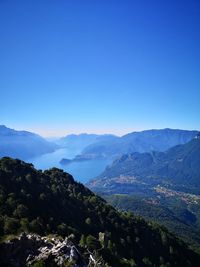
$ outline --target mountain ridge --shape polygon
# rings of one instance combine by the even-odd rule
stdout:
[[[194,131],[175,129],[171,129],[167,128],[165,129],[159,129],[147,130],[139,132],[133,132],[109,141],[103,142],[98,142],[93,144],[89,146],[84,149],[82,154],[94,154],[98,157],[103,155],[107,157],[112,157],[114,158],[121,155],[130,153],[135,152],[141,152],[139,153],[154,151],[152,150],[160,151],[164,151],[176,145],[186,143],[196,136],[199,132],[194,130]]]
[[[163,264],[173,267],[197,266],[200,261],[200,256],[191,250],[180,240],[170,233],[164,228],[147,222],[129,213],[120,213],[95,194],[81,184],[74,181],[72,176],[56,168],[42,172],[36,170],[33,166],[22,161],[9,158],[2,158],[0,161],[0,234],[3,240],[8,234],[16,234],[25,231],[44,235],[51,234],[58,234],[64,237],[72,233],[76,241],[83,248],[98,252],[103,259],[112,267],[129,267],[133,266],[144,267],[148,266],[152,264],[157,267]],[[24,252],[20,251],[19,255]],[[0,258],[0,262],[4,259]]]
[[[185,144],[175,146],[164,152],[158,152],[154,151],[149,153],[141,153],[135,152],[131,154],[124,155],[116,160],[109,166],[105,170],[101,175],[87,183],[87,186],[113,204],[115,207],[135,212],[140,215],[163,224],[171,231],[180,235],[191,244],[199,247],[200,241],[197,237],[200,233],[200,150],[200,139],[198,134],[194,139]]]
[[[56,148],[58,148],[59,147],[55,144],[47,141],[39,135],[31,132],[25,131],[19,131],[9,128],[4,125],[0,125],[0,157],[7,156],[9,156],[26,160],[33,157],[41,155],[47,153],[54,152]]]
[[[149,177],[153,180],[153,175],[160,182],[161,178],[175,183],[174,177],[178,179],[177,183],[180,182],[191,183],[195,185],[200,185],[200,181],[199,177],[200,171],[200,138],[194,138],[187,143],[182,145],[178,145],[171,148],[164,152],[153,151],[149,153],[142,153],[136,152],[129,154],[124,155],[115,160],[111,165],[107,167],[103,173],[97,178],[97,180],[110,178],[122,175],[127,175],[140,178],[141,179]],[[190,177],[190,181],[188,181],[188,177]]]
[[[110,134],[96,134],[82,133],[80,134],[70,134],[60,138],[56,143],[61,146],[64,147],[71,149],[75,149],[78,150],[78,153],[81,153],[83,149],[97,142],[104,141],[112,139],[118,138],[117,136]]]

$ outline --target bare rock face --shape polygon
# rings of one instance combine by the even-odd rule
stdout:
[[[0,246],[0,266],[18,267],[33,266],[36,262],[41,262],[44,264],[40,266],[59,266],[64,267],[67,263],[71,262],[73,267],[85,267],[87,266],[82,257],[79,251],[73,243],[68,237],[63,240],[53,237],[42,237],[38,235],[32,234],[21,234],[18,238],[5,242]]]

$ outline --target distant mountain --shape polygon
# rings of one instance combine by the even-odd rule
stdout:
[[[135,180],[142,181],[148,184],[154,185],[157,184],[165,184],[172,185],[173,188],[178,187],[184,190],[189,190],[196,194],[196,192],[200,193],[200,137],[198,136],[187,143],[183,145],[178,145],[170,149],[165,152],[160,152],[140,153],[136,152],[131,154],[124,155],[118,159],[114,161],[112,165],[106,168],[106,170],[100,175],[96,181],[100,186],[105,180],[108,184],[108,180],[118,177],[130,177],[131,182],[131,177]],[[121,181],[120,184],[124,184]]]
[[[71,134],[61,138],[60,139],[56,141],[56,143],[64,147],[72,149],[78,149],[80,153],[85,147],[86,147],[94,143],[104,141],[104,142],[117,138],[116,136],[110,134],[106,134],[102,135],[92,134],[82,133],[82,134],[75,135],[77,134]]]
[[[8,158],[1,158],[0,163],[0,266],[24,267],[33,261],[31,266],[83,266],[84,261],[88,263],[88,254],[92,253],[98,257],[98,264],[93,263],[85,266],[97,266],[126,267],[136,266],[141,267],[153,266],[158,267],[162,266],[181,267],[199,266],[200,260],[200,255],[189,249],[186,244],[167,231],[164,227],[160,227],[153,223],[148,223],[141,218],[139,218],[130,213],[125,213],[119,212],[105,202],[106,201],[96,195],[79,183],[75,182],[72,176],[58,169],[54,168],[43,172],[35,170],[32,165],[21,161]],[[63,240],[58,236],[67,237],[70,235],[74,244],[79,244],[79,250],[67,239]],[[32,233],[32,235],[23,235],[19,238],[16,237],[22,232]],[[75,255],[78,253],[81,257],[81,263]],[[33,233],[37,233],[43,237],[33,235]],[[74,257],[69,257],[70,250]],[[72,259],[77,261],[72,263]],[[103,263],[107,261],[108,265]],[[57,237],[53,238],[52,234]]]
[[[193,131],[170,129],[162,129],[160,130],[148,130],[139,132],[135,132],[116,138],[112,138],[109,140],[103,140],[95,143],[87,147],[83,150],[83,154],[89,154],[96,155],[96,157],[110,157],[114,158],[120,155],[126,154],[134,152],[141,152],[139,153],[154,151],[164,151],[176,145],[181,144],[185,144],[197,135],[198,131]]]
[[[29,158],[41,155],[41,154],[53,152],[57,147],[55,144],[47,141],[45,139],[38,135],[27,131],[17,131],[13,129],[8,128],[4,125],[0,125],[0,157],[7,156],[8,156],[21,159],[29,159]]]

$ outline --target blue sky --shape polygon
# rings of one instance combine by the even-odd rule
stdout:
[[[188,129],[200,129],[200,0],[194,0],[89,0],[30,0],[22,1],[0,0],[0,92],[1,96],[0,115],[0,124],[4,124],[12,128],[31,130],[46,136],[62,135],[66,133],[92,132],[101,133],[106,132],[120,134],[136,130],[166,127]]]

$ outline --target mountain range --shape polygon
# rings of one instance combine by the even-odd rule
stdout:
[[[18,131],[9,128],[1,124],[0,129],[0,157],[5,156],[9,156],[26,160],[33,157],[39,156],[46,153],[50,153],[59,148],[64,148],[75,153],[79,156],[78,159],[87,160],[97,158],[106,158],[115,159],[115,158],[128,153],[137,152],[148,152],[154,150],[159,151],[163,151],[175,145],[186,143],[194,137],[199,131],[176,130],[172,129],[152,130],[148,130],[140,132],[135,132],[119,137],[109,134],[100,135],[92,134],[81,134],[77,135],[73,134],[54,140],[54,142],[50,142],[38,135],[27,131]]]
[[[65,147],[69,149],[73,149],[74,150],[79,152],[77,153],[81,153],[83,149],[91,145],[92,144],[99,142],[106,142],[112,140],[117,139],[117,136],[109,134],[99,135],[95,134],[91,134],[83,133],[81,134],[71,134],[61,138],[56,141],[57,144],[63,147]]]
[[[63,243],[59,241],[59,236],[66,237],[70,235],[82,255],[81,258],[87,262],[88,257],[88,253],[92,252],[106,263],[99,266],[125,267],[137,266],[140,267],[153,266],[158,267],[162,266],[183,267],[199,266],[200,260],[200,255],[188,248],[185,243],[178,239],[164,228],[152,223],[146,221],[127,212],[119,212],[111,206],[104,200],[79,183],[75,182],[72,176],[59,169],[55,168],[45,171],[37,171],[32,165],[19,160],[8,158],[1,158],[0,163],[0,261],[1,266],[18,266],[23,267],[34,258],[39,260],[28,266],[83,266],[76,263],[70,262],[70,258],[60,264],[57,257],[57,262],[53,262],[56,253],[59,254],[61,250],[64,256],[64,249],[67,249],[67,243]],[[18,235],[23,232],[32,233],[32,235],[18,238]],[[42,252],[47,255],[41,259],[37,257]],[[41,247],[42,250],[37,252],[37,247]],[[46,247],[42,244],[46,241]],[[33,236],[34,232],[38,236]],[[39,234],[44,237],[38,237]],[[30,253],[37,253],[33,255]]]
[[[108,140],[102,140],[88,146],[82,151],[83,157],[87,155],[92,155],[97,157],[108,157],[115,158],[119,156],[124,154],[128,154],[134,152],[141,152],[139,153],[154,151],[164,151],[176,145],[181,144],[185,144],[197,135],[198,131],[179,130],[173,129],[163,129],[159,130],[149,130],[138,132],[133,132],[118,138],[116,137],[111,138]]]
[[[139,153],[137,152],[125,155],[116,160],[98,177],[94,179],[87,184],[91,189],[99,194],[109,201],[113,205],[118,208],[131,211],[146,218],[160,223],[164,225],[169,229],[183,238],[191,244],[198,247],[200,243],[199,235],[200,237],[200,137],[199,134],[186,144],[175,146],[164,152],[159,152]]]
[[[0,157],[7,156],[18,158],[26,160],[30,158],[38,156],[47,153],[53,152],[58,147],[56,144],[46,141],[45,139],[38,135],[27,131],[17,131],[13,129],[8,128],[4,125],[0,125]]]
[[[183,191],[187,192],[200,194],[200,138],[198,134],[197,136],[187,143],[183,145],[177,145],[164,152],[159,152],[153,151],[149,153],[140,153],[136,152],[124,155],[118,159],[117,159],[109,166],[105,170],[98,178],[91,182],[95,187],[101,186],[105,189],[108,184],[110,178],[112,181],[112,186],[115,179],[123,178],[120,182],[120,188],[122,188],[123,180],[127,176],[127,181],[123,182],[126,184],[138,181],[150,185],[167,185],[168,188],[178,188]],[[104,180],[107,184],[105,186]]]

